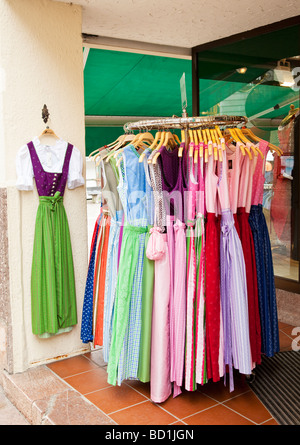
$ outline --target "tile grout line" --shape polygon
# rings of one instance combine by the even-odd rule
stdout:
[[[84,394],[81,393],[75,388],[66,381],[52,370],[51,368],[48,368],[56,377],[62,381],[71,389],[76,392],[89,404],[95,407],[102,415],[106,417],[117,425],[118,425],[116,422],[105,413],[99,407],[94,404],[88,399],[86,398]]]
[[[140,402],[121,409],[112,412],[108,414],[104,413],[99,407],[95,405],[84,396],[90,394],[107,389],[111,387],[111,385],[83,394],[70,385],[65,379],[87,373],[96,369],[101,369],[105,368],[106,364],[100,365],[92,359],[82,354],[87,361],[93,364],[95,368],[90,370],[84,371],[74,374],[69,375],[65,377],[61,377],[57,374],[51,368],[47,368],[67,384],[71,388],[79,393],[83,397],[91,404],[95,406],[98,410],[115,423],[116,423],[113,419],[109,418],[110,414],[114,414],[118,412],[149,401],[166,412],[177,420],[171,423],[170,425],[179,421],[184,422],[184,418],[185,419],[214,407],[218,405],[222,405],[242,417],[257,425],[262,424],[274,419],[270,413],[270,418],[267,419],[260,423],[255,422],[242,414],[229,407],[223,404],[229,401],[249,392],[254,392],[251,388],[242,393],[224,400],[221,402],[210,396],[200,392],[202,391],[198,390],[200,394],[205,396],[214,401],[216,403],[210,407],[204,409],[185,417],[181,418],[168,411],[167,409],[162,407],[158,404],[154,402],[147,396],[126,382],[124,382],[125,385],[132,389],[140,395],[145,398],[145,401]],[[289,337],[289,335],[285,332],[280,329],[283,334]],[[97,351],[91,351],[88,353],[92,354]]]

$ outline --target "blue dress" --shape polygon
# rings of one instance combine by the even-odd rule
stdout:
[[[254,244],[257,275],[258,293],[261,324],[262,353],[269,357],[271,357],[280,350],[279,339],[279,334],[275,286],[272,255],[269,234],[264,214],[262,204],[252,205],[249,217],[249,223],[252,231]]]
[[[119,268],[116,291],[112,337],[107,370],[108,374],[108,382],[113,385],[117,383],[120,385],[124,379],[137,379],[138,373],[141,327],[142,285],[145,239],[148,228],[148,211],[147,207],[149,191],[143,163],[139,163],[139,156],[136,150],[131,144],[123,148],[120,170],[118,190],[123,207],[125,218],[119,264]]]

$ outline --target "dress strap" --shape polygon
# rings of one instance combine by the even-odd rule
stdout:
[[[30,141],[27,145],[30,155],[32,163],[34,173],[35,177],[38,170],[39,170],[38,167],[43,170],[43,168],[34,146],[33,141]]]
[[[68,143],[66,151],[65,156],[64,162],[62,170],[62,195],[64,192],[64,190],[67,182],[69,167],[71,157],[73,149],[73,145],[69,143]]]

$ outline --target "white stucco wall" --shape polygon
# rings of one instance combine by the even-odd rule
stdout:
[[[12,318],[13,372],[21,372],[28,368],[62,356],[73,355],[86,349],[80,339],[81,315],[88,259],[87,224],[85,193],[85,186],[71,191],[66,188],[64,202],[69,222],[75,271],[77,297],[78,325],[69,333],[42,340],[32,334],[31,329],[30,281],[35,219],[38,202],[37,192],[19,192],[15,187],[16,176],[15,159],[19,147],[41,133],[45,127],[41,115],[42,105],[47,104],[50,114],[50,125],[58,136],[74,144],[85,157],[83,67],[81,30],[82,22],[81,7],[47,0],[0,0],[0,187],[7,187],[8,205],[8,221],[10,296]]]

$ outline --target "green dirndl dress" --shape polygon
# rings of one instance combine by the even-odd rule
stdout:
[[[77,316],[75,282],[72,251],[68,221],[63,203],[63,197],[68,175],[69,164],[72,152],[73,146],[68,143],[63,166],[62,173],[51,173],[44,171],[32,142],[28,146],[30,154],[39,197],[39,204],[36,217],[32,264],[31,285],[31,298],[32,332],[40,337],[45,338],[57,334],[70,331],[77,322]]]

